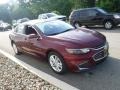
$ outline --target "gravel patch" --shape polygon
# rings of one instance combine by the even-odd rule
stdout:
[[[61,89],[53,85],[52,85],[44,80],[35,75],[22,67],[11,60],[7,59],[9,58],[3,57],[1,54],[0,56],[0,90],[61,90]]]

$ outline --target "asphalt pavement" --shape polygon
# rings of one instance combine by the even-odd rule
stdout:
[[[120,30],[119,28],[112,30],[107,30],[107,31],[101,28],[90,28],[96,30],[102,33],[106,36],[110,46],[110,54],[107,60],[99,64],[90,70],[85,72],[75,72],[77,73],[70,72],[64,75],[60,75],[56,74],[50,69],[46,60],[45,60],[41,57],[35,57],[27,54],[23,54],[15,57],[32,66],[40,70],[57,78],[75,87],[80,89],[81,90],[120,90],[120,56]],[[12,48],[10,44],[9,36],[10,31],[6,31],[4,32],[0,32],[0,49],[1,49],[9,53],[14,56],[14,53]]]

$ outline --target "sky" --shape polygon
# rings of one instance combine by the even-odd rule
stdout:
[[[17,1],[18,0],[0,0],[0,5],[9,3]]]

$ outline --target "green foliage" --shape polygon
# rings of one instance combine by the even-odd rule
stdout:
[[[120,0],[100,0],[97,2],[97,6],[101,7],[105,9],[110,12],[120,12]]]
[[[95,7],[95,1],[97,0],[74,0],[74,8],[78,9],[76,8],[82,8]]]
[[[40,0],[34,1],[35,0],[31,1],[31,5],[29,7],[34,14],[36,18],[39,14],[43,13],[55,11],[59,12],[61,14],[69,16],[69,14],[71,11],[72,7],[72,3],[68,0],[67,1],[63,0]]]
[[[31,3],[28,8],[30,9],[33,14],[35,18],[37,18],[39,14],[49,12],[50,9],[48,5],[47,6],[47,1],[45,0],[38,0],[35,2],[36,1],[32,2]],[[39,2],[38,3],[38,1],[39,1]]]
[[[59,13],[67,16],[69,16],[70,12],[71,12],[72,6],[73,4],[68,0],[67,1],[63,0],[51,0],[52,7],[51,8],[52,11],[57,10],[55,11],[61,12]],[[52,5],[52,3],[53,3],[53,4]]]

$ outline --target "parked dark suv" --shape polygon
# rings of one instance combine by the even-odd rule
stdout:
[[[112,14],[108,13],[102,9],[100,8],[95,7],[93,8],[86,8],[72,11],[72,12],[69,18],[70,22],[73,26],[77,28],[79,26],[84,25],[88,26],[95,25],[103,25],[105,29],[110,29],[119,24],[120,22],[120,14],[116,13]]]

